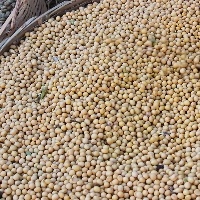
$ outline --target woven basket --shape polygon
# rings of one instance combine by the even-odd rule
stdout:
[[[100,0],[72,0],[70,1],[65,1],[61,3],[49,10],[44,13],[38,17],[36,17],[32,18],[27,21],[9,37],[5,40],[1,42],[0,43],[0,55],[9,50],[9,47],[14,43],[18,43],[24,36],[26,32],[30,32],[31,31],[36,27],[51,18],[60,15],[62,15],[67,12],[70,11],[78,9],[79,7],[83,7],[91,3],[96,2],[100,2]]]
[[[17,0],[16,3],[16,4],[13,10],[3,25],[0,30],[0,42],[4,40],[6,38],[10,36],[29,19],[36,16],[40,16],[42,14],[47,11],[46,3],[45,0]]]

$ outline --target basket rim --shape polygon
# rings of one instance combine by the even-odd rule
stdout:
[[[47,11],[46,3],[45,0],[16,0],[16,3],[10,14],[4,23],[0,28],[0,40],[2,41],[6,38],[10,37],[13,34],[27,21],[32,17],[36,16],[40,16],[42,14]],[[31,4],[33,6],[33,10],[31,6]]]
[[[44,22],[53,17],[61,15],[69,11],[75,10],[81,7],[91,3],[97,2],[97,3],[101,1],[99,0],[73,0],[69,1],[65,1],[57,5],[44,13],[38,17],[33,17],[28,20],[16,31],[9,37],[4,39],[0,44],[0,55],[4,55],[2,54],[10,49],[9,48],[14,42],[19,43],[19,42],[24,36],[26,32],[30,32],[31,31],[36,27],[40,25]]]

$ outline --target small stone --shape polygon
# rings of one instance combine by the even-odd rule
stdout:
[[[3,193],[4,192],[0,191],[0,200],[3,196]]]
[[[164,165],[160,164],[159,163],[156,167],[156,171],[159,171],[160,169],[164,169]]]

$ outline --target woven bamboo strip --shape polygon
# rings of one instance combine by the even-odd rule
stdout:
[[[5,38],[10,36],[20,27],[29,19],[35,16],[39,16],[45,12],[47,11],[46,3],[45,0],[17,0],[14,8],[10,15],[0,30],[0,42],[4,40]]]
[[[69,11],[75,10],[90,3],[96,2],[100,2],[100,0],[74,0],[70,1],[67,1],[60,4],[49,10],[40,16],[36,18],[33,18],[25,23],[25,24],[16,31],[12,36],[0,43],[0,55],[1,55],[6,51],[9,49],[10,45],[24,37],[24,34],[31,31],[37,26],[49,19],[56,16],[61,15]]]

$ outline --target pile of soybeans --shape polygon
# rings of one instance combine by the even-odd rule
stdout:
[[[12,45],[9,51],[0,57],[0,192],[0,196],[6,200],[200,200],[200,45],[200,0],[103,0],[99,4],[95,3],[49,20],[33,31],[28,33],[19,46]]]

